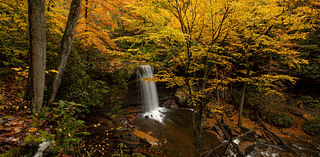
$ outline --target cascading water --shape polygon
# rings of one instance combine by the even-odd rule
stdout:
[[[148,79],[153,78],[153,70],[152,66],[148,65],[143,65],[141,66],[140,66],[137,72],[137,74],[140,84],[141,93],[142,101],[143,106],[144,104],[145,111],[144,116],[147,117],[151,118],[157,121],[162,122],[163,118],[163,114],[160,111],[164,109],[159,107],[159,102],[156,85],[154,81]]]

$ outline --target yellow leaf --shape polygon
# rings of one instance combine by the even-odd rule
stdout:
[[[49,70],[49,72],[56,73],[60,73],[56,70]]]
[[[213,113],[223,113],[223,111],[216,109],[211,109],[210,111]]]
[[[31,128],[27,131],[30,133],[35,133],[37,130],[37,128]]]

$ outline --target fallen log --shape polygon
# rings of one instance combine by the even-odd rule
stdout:
[[[265,126],[260,118],[258,118],[258,124],[261,126],[267,131],[275,138],[277,139],[279,143],[285,147],[287,149],[293,153],[294,153],[295,156],[299,156],[299,153],[298,153],[288,146],[285,141],[284,141],[278,136]]]
[[[202,154],[201,153],[201,157],[217,157],[217,155],[214,150],[209,150],[207,151]]]

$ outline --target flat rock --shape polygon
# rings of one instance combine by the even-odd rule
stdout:
[[[146,141],[153,147],[157,147],[158,145],[159,140],[158,139],[153,137],[149,134],[151,134],[151,132],[146,133],[142,131],[135,129],[133,134],[138,137]]]
[[[244,154],[245,156],[245,152],[248,147],[254,144],[253,142],[249,141],[240,141],[239,145],[238,143],[239,150],[243,156]]]

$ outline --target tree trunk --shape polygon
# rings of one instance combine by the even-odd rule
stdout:
[[[241,94],[241,100],[239,108],[238,121],[238,126],[241,127],[242,127],[241,118],[242,118],[243,106],[244,108],[245,95],[246,89],[248,82],[244,82]],[[248,78],[249,78],[251,69],[251,66],[253,66],[253,62],[252,65],[249,61],[249,57],[246,55],[250,52],[249,51],[248,47],[245,48],[245,53],[244,53],[246,56],[246,65],[248,66],[246,70],[247,70],[246,73],[245,77]]]
[[[29,75],[30,79],[29,83],[29,92],[32,92],[32,99],[33,111],[36,112],[40,111],[43,103],[45,80],[46,56],[46,46],[45,13],[45,0],[28,0],[29,26],[29,32],[30,52],[31,60],[32,64],[30,66],[31,74]],[[32,77],[32,83],[30,82]]]
[[[32,3],[28,1],[28,20],[29,24],[28,28],[29,38],[29,42],[28,55],[29,65],[28,78],[26,90],[24,95],[24,99],[27,100],[32,100],[33,94],[33,90],[32,73],[32,37],[31,33],[32,33],[31,23],[31,19],[32,9],[31,11],[32,6],[31,5]]]
[[[199,114],[200,117],[198,129],[198,133],[196,139],[196,157],[200,157],[201,156],[200,152],[201,154],[201,142],[202,134],[202,130],[204,119],[204,114],[205,110],[204,112],[205,106],[206,105],[204,102],[202,105],[201,103],[200,110],[200,114],[199,112],[200,116]]]
[[[125,29],[124,24],[122,18],[122,13],[123,15],[122,10],[123,9],[118,10],[120,11],[119,22],[122,34],[124,37],[125,31]]]
[[[79,19],[80,10],[81,6],[81,1],[83,0],[72,0],[70,8],[70,10],[67,23],[63,37],[61,41],[60,50],[60,59],[57,71],[59,72],[55,75],[55,78],[52,87],[52,93],[49,100],[49,103],[53,102],[55,98],[59,88],[61,84],[62,77],[66,66],[68,57],[71,51],[71,47],[74,34],[78,19]]]
[[[219,91],[221,90],[217,89],[216,95],[217,99],[217,104],[220,105],[220,98]],[[219,76],[217,66],[217,64],[215,64],[216,74],[216,79],[219,80]]]
[[[242,117],[241,118],[242,115],[244,103],[245,97],[245,93],[247,85],[247,83],[246,81],[243,85],[242,91],[241,94],[241,99],[239,111],[238,120],[238,126],[242,127],[241,119]]]
[[[88,0],[85,0],[85,5],[86,3],[85,10],[85,17],[86,23],[85,32],[89,31],[88,30],[88,4],[89,6]]]

